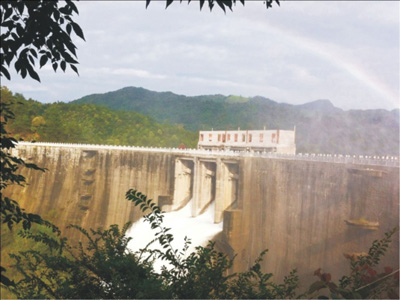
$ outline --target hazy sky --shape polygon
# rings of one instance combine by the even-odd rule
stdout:
[[[165,2],[153,1],[146,11],[145,2],[131,1],[83,1],[76,4],[81,14],[76,19],[85,33],[86,42],[74,38],[78,47],[79,77],[69,69],[65,74],[61,72],[54,73],[50,65],[39,71],[42,83],[29,79],[22,80],[17,74],[11,72],[11,82],[2,77],[2,83],[13,91],[43,102],[70,101],[92,93],[102,93],[130,86],[142,87],[157,91],[167,91],[187,95],[215,94],[251,96],[260,95],[280,102],[299,104],[319,99],[330,99],[335,106],[345,109],[399,108],[399,2],[356,1],[352,2],[342,1],[281,1],[281,6],[266,10],[262,1],[248,1],[244,7],[238,3],[232,12],[225,13],[216,6],[211,13],[206,7],[200,12],[198,3],[174,3],[165,11]]]

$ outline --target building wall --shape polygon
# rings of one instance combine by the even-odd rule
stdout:
[[[268,151],[277,151],[287,153],[295,153],[295,132],[286,130],[251,130],[247,131],[241,130],[235,131],[199,131],[199,142],[198,144],[199,148],[213,149],[224,148],[229,148],[238,150],[257,149],[264,149]]]

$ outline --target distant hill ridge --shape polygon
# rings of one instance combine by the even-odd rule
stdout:
[[[330,100],[322,99],[320,100],[318,100],[307,103],[301,105],[297,105],[297,107],[304,109],[312,110],[317,111],[328,113],[327,112],[341,111],[341,109],[336,107],[332,104]]]
[[[178,147],[183,145],[193,148],[197,145],[197,133],[186,130],[180,126],[157,122],[150,117],[134,111],[119,111],[95,104],[83,104],[79,105],[60,102],[49,104],[44,104],[31,99],[27,100],[20,94],[14,94],[5,87],[1,87],[1,101],[10,104],[11,108],[15,115],[15,119],[11,119],[7,124],[7,130],[16,140],[21,138],[31,141],[95,144],[144,146],[151,147]]]
[[[159,122],[165,122],[181,125],[186,129],[193,131],[215,129],[259,129],[264,127],[278,129],[292,129],[296,126],[296,140],[298,152],[304,152],[373,155],[399,155],[399,110],[353,110],[345,111],[336,107],[328,100],[318,100],[300,105],[293,105],[285,103],[280,103],[261,96],[251,97],[215,95],[191,96],[178,95],[171,92],[156,92],[139,87],[127,87],[107,93],[88,95],[70,103],[91,103],[106,106],[115,110],[133,110],[152,117]]]

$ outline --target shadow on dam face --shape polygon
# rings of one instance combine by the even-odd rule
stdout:
[[[222,161],[218,166],[217,178],[216,201],[215,215],[214,222],[217,223],[222,222],[223,218],[223,214],[225,210],[230,209],[238,209],[238,198],[239,176],[239,166],[237,161]]]
[[[162,207],[164,211],[169,211],[178,210],[185,206],[193,197],[194,173],[194,161],[189,159],[181,159],[177,158],[175,162],[175,173],[174,194],[173,198],[170,204],[166,204]]]
[[[205,160],[197,159],[177,158],[175,162],[175,171],[174,194],[172,201],[169,203],[163,202],[163,210],[168,211],[174,211],[180,209],[192,200],[192,218],[201,214],[211,205],[213,205],[214,217],[214,223],[222,223],[223,213],[226,209],[233,209],[237,207],[238,198],[239,166],[237,161],[229,160]]]
[[[199,160],[196,164],[194,180],[194,190],[192,206],[192,216],[195,217],[203,213],[216,198],[216,174],[217,166],[216,162],[210,161],[205,161]]]

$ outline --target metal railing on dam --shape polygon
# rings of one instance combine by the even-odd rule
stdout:
[[[266,152],[252,151],[251,152],[245,151],[219,150],[189,149],[154,147],[125,146],[90,144],[58,143],[36,142],[22,142],[22,141],[17,144],[29,146],[38,146],[61,147],[73,148],[121,150],[126,150],[144,152],[153,152],[179,154],[185,154],[197,156],[216,157],[256,157],[272,159],[281,159],[294,160],[313,161],[333,163],[353,164],[376,165],[396,167],[400,167],[400,156],[376,156],[354,155],[330,154],[301,153],[295,154],[290,154]]]

